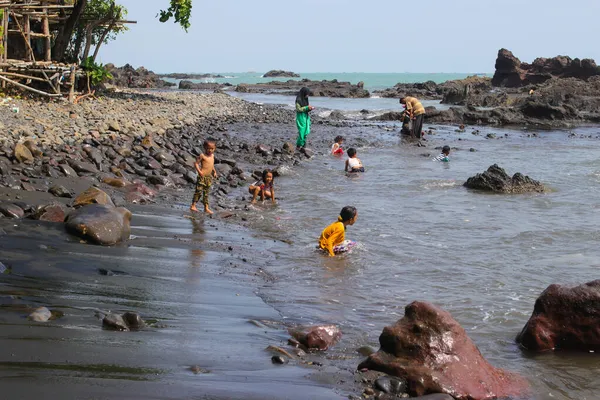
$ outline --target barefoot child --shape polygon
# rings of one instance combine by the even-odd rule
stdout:
[[[354,224],[357,218],[358,213],[356,208],[352,206],[346,206],[341,211],[338,220],[323,230],[319,239],[319,248],[327,251],[331,257],[335,255],[346,251],[356,243],[349,240],[345,240],[345,230],[346,226]]]
[[[199,155],[194,165],[198,174],[196,188],[190,210],[193,211],[197,211],[196,204],[200,199],[201,195],[203,201],[205,213],[211,214],[213,213],[208,206],[208,201],[209,191],[212,184],[212,177],[216,178],[217,174],[214,168],[214,153],[216,149],[216,140],[209,138],[203,142],[204,153]]]
[[[275,196],[273,184],[274,182],[273,172],[268,169],[265,169],[262,174],[262,183],[258,181],[254,183],[249,187],[249,191],[253,196],[251,203],[255,203],[258,195],[260,192],[261,200],[262,202],[266,198],[271,198],[272,203],[275,203]]]
[[[339,135],[335,137],[334,144],[332,145],[331,152],[332,155],[343,155],[344,151],[343,150],[342,145],[344,141],[344,137]]]
[[[345,167],[345,171],[348,172],[364,172],[364,168],[360,160],[360,159],[357,158],[356,153],[357,155],[356,149],[352,148],[349,148],[347,152],[349,158],[346,160]]]

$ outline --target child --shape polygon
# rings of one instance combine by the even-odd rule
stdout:
[[[251,203],[255,203],[258,195],[260,192],[261,200],[263,202],[265,198],[271,198],[273,204],[275,201],[275,197],[273,183],[274,179],[273,174],[269,169],[265,169],[262,174],[262,183],[258,181],[254,183],[249,187],[249,191],[253,196]]]
[[[445,145],[442,149],[442,153],[433,159],[433,161],[449,162],[449,158],[448,157],[450,153],[450,149],[451,150],[449,146]]]
[[[346,206],[341,211],[337,221],[325,228],[322,232],[319,239],[319,248],[325,250],[329,253],[329,256],[335,256],[336,253],[340,253],[348,250],[354,243],[354,242],[345,239],[345,230],[347,225],[353,225],[356,221],[358,213],[356,208],[352,206]]]
[[[347,152],[347,153],[349,157],[346,161],[345,166],[345,171],[348,172],[364,172],[364,168],[360,160],[356,156],[356,149],[352,148],[349,148]]]
[[[196,188],[190,210],[193,211],[198,211],[196,205],[202,194],[205,213],[210,214],[214,213],[208,208],[208,198],[209,192],[212,182],[212,177],[217,178],[217,173],[214,167],[214,153],[216,149],[216,139],[208,138],[203,142],[204,153],[199,155],[194,165],[198,174]]]
[[[334,144],[332,145],[331,152],[332,155],[339,155],[339,156],[343,155],[344,151],[343,150],[342,145],[344,141],[344,137],[339,135],[335,137]]]

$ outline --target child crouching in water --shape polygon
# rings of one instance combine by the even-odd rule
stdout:
[[[345,171],[348,172],[364,172],[364,168],[360,160],[356,156],[357,153],[355,148],[349,148],[347,152],[349,158],[346,160],[345,167]]]
[[[349,225],[353,225],[356,221],[358,213],[356,208],[352,206],[346,206],[341,211],[337,221],[325,228],[322,232],[319,239],[319,248],[328,252],[330,256],[336,256],[334,255],[348,250],[356,243],[349,240],[345,240],[345,228]]]
[[[434,158],[433,161],[448,162],[449,162],[450,147],[448,145],[444,145],[446,146],[443,146],[441,154]]]
[[[249,193],[253,195],[251,203],[255,203],[258,195],[260,194],[261,200],[262,202],[266,198],[270,198],[273,204],[275,201],[275,196],[273,184],[274,182],[274,177],[272,171],[268,169],[265,169],[262,174],[262,183],[258,181],[252,184],[249,188]]]
[[[339,156],[343,155],[344,151],[342,147],[342,145],[344,141],[344,137],[339,135],[335,137],[334,144],[332,145],[331,152],[332,155],[339,155]]]
[[[214,213],[209,208],[208,203],[208,199],[210,188],[212,184],[212,177],[217,178],[217,174],[214,168],[214,153],[216,149],[216,140],[210,138],[205,140],[203,144],[204,152],[198,156],[194,165],[198,174],[197,179],[196,188],[190,210],[193,211],[198,211],[196,205],[202,195],[205,213],[210,214]]]

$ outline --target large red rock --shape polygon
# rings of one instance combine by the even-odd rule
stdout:
[[[467,335],[465,331],[452,317],[449,313],[431,304],[424,302],[413,302],[406,307],[404,317],[391,326],[385,327],[379,339],[381,347],[379,351],[371,355],[358,366],[359,370],[364,368],[383,372],[406,380],[410,396],[421,396],[434,393],[446,393],[458,400],[479,400],[521,396],[529,393],[529,384],[518,375],[491,366],[483,357],[477,347]]]
[[[571,287],[562,286],[557,284],[550,285],[538,298],[535,303],[533,313],[529,320],[517,338],[517,342],[527,349],[534,351],[564,350],[596,351],[600,350],[600,280],[595,280],[582,285]]]
[[[108,205],[94,204],[89,204],[73,211],[68,215],[65,221],[67,230],[73,234],[83,239],[102,245],[113,245],[117,243],[128,239],[130,235],[130,222],[132,215],[130,211],[121,207],[117,208]]]
[[[342,335],[341,329],[334,325],[323,325],[319,326],[312,326],[293,329],[290,329],[289,333],[296,339],[305,346],[310,349],[322,350],[326,350],[338,342]]]

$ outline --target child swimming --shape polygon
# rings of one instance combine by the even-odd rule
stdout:
[[[433,159],[433,161],[449,162],[449,156],[451,148],[447,145],[445,145],[442,149],[442,153]]]
[[[262,174],[262,182],[258,181],[249,186],[249,193],[253,195],[251,203],[255,203],[258,195],[260,194],[262,202],[266,198],[270,198],[273,204],[275,201],[275,196],[273,184],[274,182],[274,177],[272,171],[268,169],[265,169]]]
[[[346,206],[341,211],[337,221],[325,228],[322,232],[319,239],[319,248],[328,252],[330,256],[344,252],[354,245],[356,243],[349,240],[345,240],[345,230],[347,225],[353,225],[356,221],[358,215],[356,207],[351,206]]]
[[[349,148],[347,152],[349,158],[346,160],[345,167],[345,171],[348,172],[364,172],[364,168],[360,160],[356,156],[357,153],[355,148]]]
[[[332,145],[331,152],[332,155],[343,155],[344,151],[343,150],[342,145],[344,141],[344,137],[340,135],[339,135],[335,137],[334,144]]]

